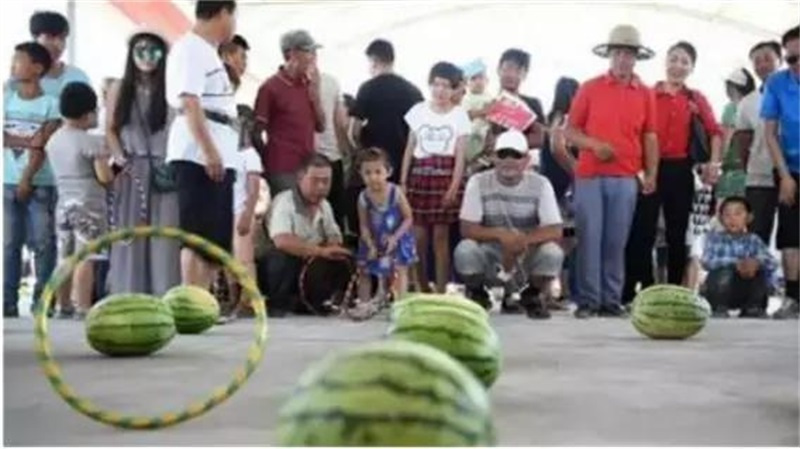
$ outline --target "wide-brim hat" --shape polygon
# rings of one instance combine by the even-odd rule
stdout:
[[[634,27],[630,25],[618,25],[611,30],[609,37],[608,42],[597,46],[593,48],[593,53],[601,57],[605,58],[609,57],[610,51],[615,48],[627,48],[636,51],[636,60],[646,60],[651,58],[656,54],[653,50],[642,45],[639,31]]]

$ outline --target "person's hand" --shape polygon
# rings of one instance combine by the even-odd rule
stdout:
[[[527,248],[527,243],[524,234],[512,231],[508,231],[500,237],[500,243],[504,257],[516,258],[520,254],[524,252]]]
[[[450,186],[443,197],[442,203],[444,207],[449,207],[454,206],[457,198],[458,186]]]
[[[368,247],[367,260],[376,260],[378,257],[378,251],[377,247],[373,244],[368,244],[367,249]]]
[[[214,149],[206,153],[205,157],[206,161],[205,170],[210,179],[215,182],[221,182],[224,180],[225,170],[218,152]]]
[[[736,267],[738,272],[742,277],[746,279],[750,279],[754,278],[757,274],[759,270],[760,265],[757,259],[751,258],[746,258],[737,262]]]
[[[386,254],[391,254],[397,247],[399,238],[393,235],[387,238],[385,242]]]
[[[650,195],[656,192],[657,184],[656,175],[645,175],[642,181],[642,194],[646,195]]]
[[[603,162],[608,162],[612,161],[615,157],[615,152],[611,145],[605,142],[596,148],[594,148],[594,152],[597,157]]]
[[[242,213],[237,222],[237,233],[241,236],[245,236],[249,234],[252,226],[253,219],[251,213]]]
[[[790,206],[794,205],[798,187],[791,175],[785,175],[780,178],[779,195],[779,199],[781,203]]]
[[[702,180],[706,185],[713,186],[718,182],[721,175],[720,168],[719,164],[713,163],[707,163],[702,166]]]
[[[306,72],[309,84],[309,94],[313,96],[318,94],[320,87],[320,74],[316,63],[311,64]]]
[[[319,257],[329,260],[343,260],[351,256],[351,252],[347,249],[338,245],[331,245],[322,247],[319,252]]]
[[[17,185],[16,192],[16,197],[18,200],[23,202],[27,200],[30,196],[32,194],[33,188],[29,180],[23,180]]]

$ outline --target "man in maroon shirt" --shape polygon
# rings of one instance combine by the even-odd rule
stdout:
[[[280,42],[285,62],[279,69],[277,73],[265,81],[260,88],[255,101],[256,133],[255,146],[259,150],[264,166],[264,172],[273,197],[282,191],[292,188],[295,184],[295,176],[303,161],[314,153],[314,132],[324,132],[325,119],[320,99],[320,78],[316,63],[316,50],[322,46],[315,42],[308,32],[301,30],[294,30],[283,35]],[[263,145],[262,132],[266,132],[267,143]]]

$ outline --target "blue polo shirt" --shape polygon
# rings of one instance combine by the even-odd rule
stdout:
[[[770,76],[766,82],[763,95],[760,115],[762,119],[777,121],[779,125],[780,143],[789,171],[794,174],[800,174],[800,78],[788,69],[784,69]]]

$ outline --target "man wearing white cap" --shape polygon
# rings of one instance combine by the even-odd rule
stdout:
[[[506,286],[506,298],[517,292],[520,296],[519,304],[530,318],[549,318],[549,313],[540,294],[561,271],[564,254],[557,242],[562,238],[562,220],[553,189],[546,178],[526,168],[529,161],[527,138],[520,131],[512,130],[497,136],[493,157],[494,169],[474,175],[468,180],[460,213],[462,240],[456,248],[454,257],[456,271],[467,287],[467,296],[487,308],[491,306],[486,288],[493,286]],[[504,300],[503,311],[513,311],[516,305]]]
[[[577,256],[577,291],[575,297],[578,307],[575,313],[576,318],[587,318],[598,315],[617,317],[626,315],[620,304],[624,279],[625,247],[635,210],[639,188],[646,195],[655,192],[658,166],[658,144],[656,132],[655,93],[642,83],[634,71],[636,61],[651,58],[655,53],[641,44],[639,32],[631,25],[621,25],[613,28],[607,43],[595,47],[594,54],[610,59],[610,71],[586,82],[580,88],[571,107],[566,137],[580,148],[574,189],[576,230],[578,239]]]

